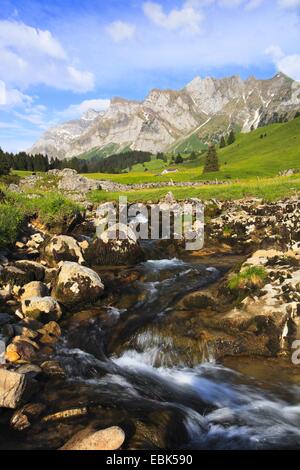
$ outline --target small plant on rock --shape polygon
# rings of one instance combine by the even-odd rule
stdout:
[[[231,290],[240,290],[248,288],[249,289],[254,289],[262,287],[265,283],[267,276],[266,270],[263,267],[251,266],[244,269],[239,273],[234,275],[229,279],[228,284],[228,288]]]

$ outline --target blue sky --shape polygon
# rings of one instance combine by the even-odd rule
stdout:
[[[6,150],[13,151],[29,148],[45,129],[62,121],[79,117],[88,108],[105,110],[113,96],[121,96],[132,99],[143,99],[151,88],[181,88],[197,75],[220,77],[239,73],[244,79],[253,74],[259,78],[269,78],[279,70],[300,82],[300,0],[155,0],[151,1],[125,0],[0,0],[0,146]]]

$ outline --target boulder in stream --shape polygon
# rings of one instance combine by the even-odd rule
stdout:
[[[85,256],[90,265],[109,265],[113,266],[120,265],[131,265],[141,261],[144,259],[144,254],[140,245],[132,229],[123,224],[116,224],[103,232],[95,239],[86,252]]]
[[[77,263],[67,261],[62,263],[59,270],[55,281],[55,285],[52,294],[56,300],[66,306],[71,306],[93,302],[95,300],[100,297],[104,289],[104,286],[98,274],[94,271]]]

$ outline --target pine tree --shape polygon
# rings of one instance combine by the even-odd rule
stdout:
[[[1,148],[0,149],[0,175],[5,175],[9,174],[10,170],[10,160],[7,155],[7,154],[3,152]]]
[[[235,141],[235,135],[233,130],[231,130],[228,138],[227,143],[229,145],[233,144]]]
[[[226,148],[226,142],[224,136],[222,136],[220,142],[220,149],[224,148],[225,146]]]
[[[214,145],[211,145],[208,150],[205,161],[205,165],[204,168],[203,173],[215,172],[219,171],[219,167],[218,156]]]
[[[175,159],[175,163],[178,164],[183,163],[183,159],[181,155],[179,155],[181,154],[177,155]]]

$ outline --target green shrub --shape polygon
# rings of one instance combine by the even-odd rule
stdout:
[[[267,272],[263,267],[251,266],[246,268],[239,273],[234,275],[229,279],[228,284],[228,288],[231,290],[243,289],[248,288],[257,288],[263,286],[267,277]]]
[[[11,204],[0,203],[0,247],[3,247],[11,245],[16,241],[17,237],[21,224],[24,219],[24,215],[21,210]]]
[[[36,208],[37,214],[41,222],[45,225],[51,226],[63,224],[64,222],[73,218],[79,215],[82,208],[77,204],[61,195],[54,193],[47,193],[45,196],[31,200],[31,204]]]
[[[9,174],[7,175],[1,175],[0,181],[4,184],[8,186],[8,185],[13,184],[19,184],[20,178],[21,177],[15,174]]]
[[[50,192],[42,194],[40,193],[28,194],[22,193],[22,194],[7,192],[6,195],[6,199],[13,205],[19,207],[23,213],[30,217],[37,216],[41,223],[50,227],[59,225],[79,215],[82,209],[78,204],[57,193]]]

